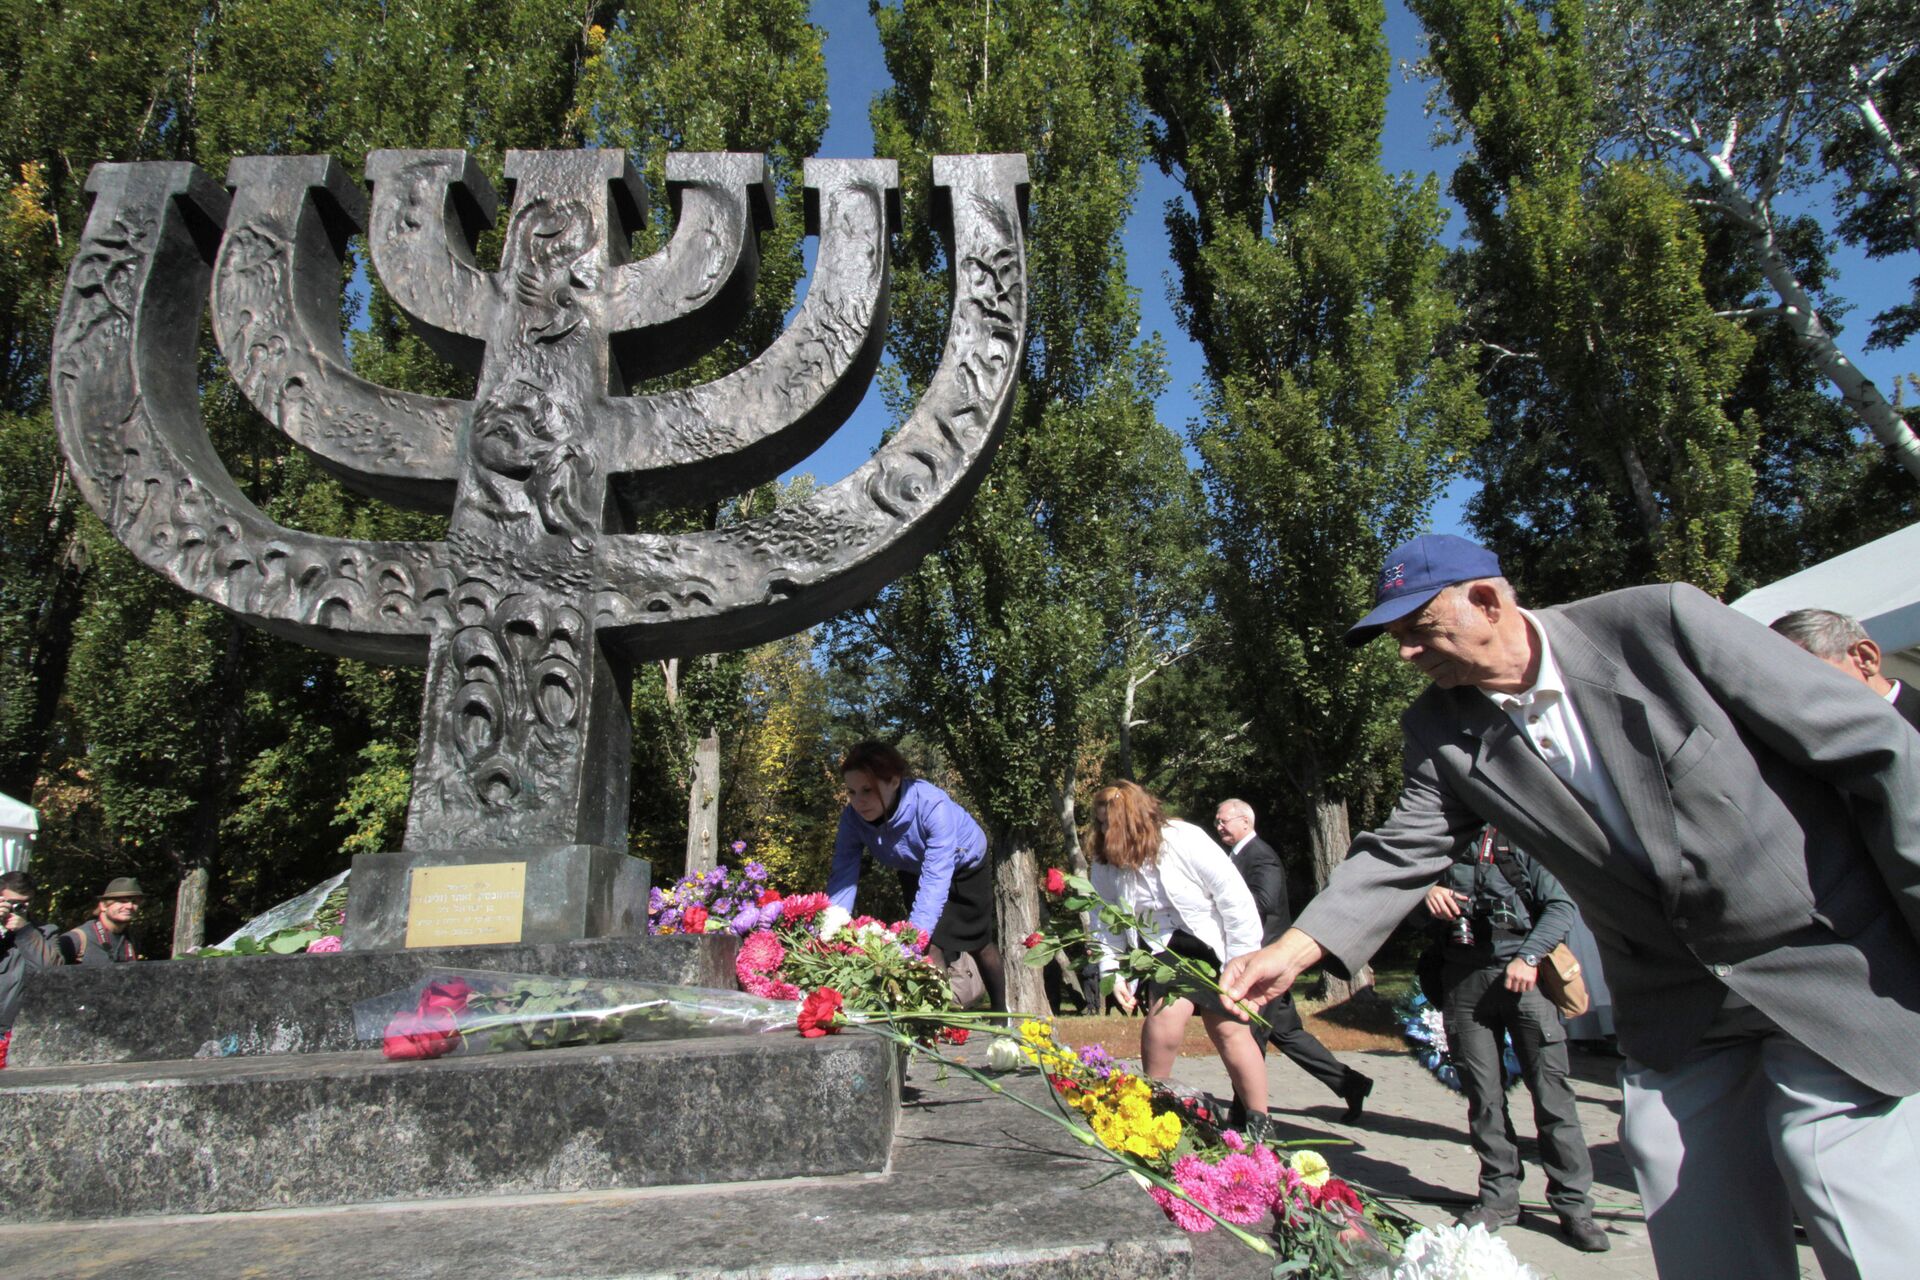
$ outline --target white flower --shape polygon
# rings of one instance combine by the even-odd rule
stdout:
[[[1405,1242],[1403,1255],[1391,1273],[1391,1280],[1541,1280],[1538,1272],[1517,1260],[1505,1242],[1487,1233],[1483,1224],[1468,1228],[1455,1224],[1421,1229]]]
[[[819,918],[819,936],[822,941],[829,941],[852,920],[850,912],[837,905],[831,905],[822,912]]]
[[[989,1068],[998,1072],[1013,1070],[1025,1060],[1018,1042],[1011,1037],[999,1036],[993,1039],[988,1048],[986,1058]]]

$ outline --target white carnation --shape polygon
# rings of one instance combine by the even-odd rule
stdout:
[[[838,905],[831,905],[824,910],[819,917],[818,935],[822,941],[830,940],[851,921],[851,913]]]
[[[1390,1280],[1541,1280],[1538,1272],[1517,1260],[1506,1243],[1488,1233],[1482,1224],[1469,1228],[1455,1224],[1421,1229],[1406,1241],[1403,1255],[1392,1271]]]

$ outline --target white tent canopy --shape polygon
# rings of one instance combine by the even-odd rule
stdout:
[[[32,835],[38,830],[37,813],[33,808],[0,792],[0,873],[25,869],[30,856]]]
[[[1887,674],[1920,686],[1920,522],[1859,547],[1756,590],[1731,603],[1733,608],[1767,625],[1786,613],[1805,608],[1821,608],[1847,614],[1858,619],[1885,655]]]

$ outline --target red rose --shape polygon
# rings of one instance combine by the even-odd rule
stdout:
[[[940,1038],[946,1042],[956,1045],[962,1045],[966,1043],[971,1032],[966,1028],[947,1027],[940,1030]]]
[[[805,1038],[817,1038],[837,1031],[842,1020],[843,997],[838,991],[830,987],[823,987],[808,995],[802,1005],[798,1018],[798,1027]]]
[[[1355,1214],[1363,1212],[1363,1206],[1357,1194],[1342,1179],[1332,1177],[1310,1194],[1312,1202],[1317,1208],[1328,1209],[1343,1208]]]
[[[387,1025],[383,1039],[383,1054],[387,1059],[412,1060],[436,1058],[452,1051],[458,1045],[459,1037],[453,1012],[444,1008],[428,1012],[398,1014]]]
[[[682,930],[687,933],[698,934],[705,931],[709,916],[708,910],[704,906],[695,905],[687,908],[682,917]]]
[[[466,1011],[473,989],[462,980],[456,978],[430,981],[424,989],[417,1007],[417,1013],[423,1017],[435,1012],[444,1011],[451,1015]]]
[[[1023,941],[1023,946],[1030,949],[1039,945],[1043,940],[1043,936],[1040,932],[1036,931],[1027,936]]]
[[[1057,868],[1048,868],[1045,885],[1046,891],[1051,894],[1059,894],[1064,892],[1067,887],[1063,873]]]
[[[761,893],[756,900],[756,906],[764,907],[776,902],[782,901],[782,895],[776,890],[769,888]]]

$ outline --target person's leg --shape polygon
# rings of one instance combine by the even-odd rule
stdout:
[[[1143,1022],[1141,1036],[1142,1071],[1150,1079],[1169,1079],[1180,1043],[1184,1037],[1186,1025],[1193,1011],[1193,1003],[1185,997],[1158,1002],[1149,1012]]]
[[[1883,1095],[1857,1081],[1781,1032],[1763,1041],[1760,1066],[1771,1086],[1767,1103],[1770,1133],[1795,1206],[1826,1280],[1881,1280],[1915,1273],[1914,1203],[1920,1198],[1920,1102]]]
[[[1275,1048],[1337,1095],[1347,1097],[1368,1080],[1365,1076],[1342,1063],[1314,1036],[1306,1030],[1291,997],[1290,992],[1264,1006],[1260,1013],[1270,1026],[1266,1037]]]
[[[1258,1041],[1249,1026],[1232,1017],[1214,1014],[1202,1014],[1203,1024],[1224,1064],[1237,1099],[1250,1115],[1265,1115],[1268,1105],[1265,1060]]]
[[[1568,1083],[1569,1063],[1564,1033],[1556,1009],[1536,990],[1518,994],[1506,993],[1509,1010],[1508,1022],[1525,1083],[1532,1095],[1542,1165],[1546,1173],[1549,1205],[1563,1218],[1591,1218],[1593,1206],[1591,1198],[1592,1173],[1591,1160],[1578,1117],[1573,1090]]]
[[[1005,973],[1001,953],[996,943],[989,943],[977,950],[967,953],[972,956],[986,991],[989,1010],[1002,1011],[1007,1009]]]
[[[1759,1040],[1722,1035],[1705,1040],[1674,1068],[1662,1072],[1626,1059],[1621,1068],[1623,1103],[1620,1138],[1640,1192],[1654,1258],[1663,1276],[1722,1276],[1753,1280],[1794,1280],[1799,1274],[1793,1242],[1791,1204],[1769,1140],[1766,1079],[1760,1068]],[[1728,1010],[1717,1025],[1732,1026]]]
[[[1450,971],[1444,1015],[1449,1055],[1458,1073],[1468,1105],[1469,1138],[1480,1164],[1477,1204],[1509,1222],[1519,1216],[1520,1161],[1506,1106],[1502,1057],[1502,1024],[1491,987],[1498,969],[1474,969],[1462,975]]]

